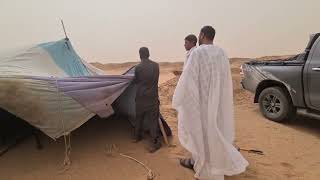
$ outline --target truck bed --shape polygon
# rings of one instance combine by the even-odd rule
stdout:
[[[305,62],[305,53],[301,53],[301,54],[296,55],[292,57],[285,59],[279,59],[264,61],[253,60],[245,64],[252,65],[272,66],[299,66],[304,64]]]
[[[299,66],[304,64],[304,61],[299,61],[295,60],[289,61],[280,60],[264,61],[260,61],[255,60],[251,61],[245,64],[251,65],[255,65],[268,66],[266,65],[275,66],[297,66],[297,65]]]
[[[303,97],[302,76],[304,61],[290,60],[292,61],[284,60],[276,60],[274,61],[252,61],[247,63],[242,66],[243,74],[244,76],[241,83],[243,88],[254,93],[256,92],[257,88],[261,83],[266,82],[277,82],[283,84],[287,89],[293,98],[293,103],[297,106],[303,106],[304,102]],[[257,99],[254,100],[257,102]]]

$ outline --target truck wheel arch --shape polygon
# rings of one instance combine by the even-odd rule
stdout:
[[[284,84],[278,81],[272,80],[265,80],[261,82],[260,82],[256,89],[255,93],[254,102],[254,103],[258,103],[259,99],[259,97],[262,91],[267,88],[272,87],[279,87],[284,90],[285,94],[286,92],[289,98],[290,96],[290,100],[292,104],[292,97],[287,88]]]

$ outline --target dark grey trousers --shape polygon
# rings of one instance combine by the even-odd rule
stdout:
[[[142,135],[144,131],[145,130],[149,131],[151,137],[155,144],[159,136],[159,129],[160,131],[159,122],[159,118],[160,114],[159,109],[159,105],[154,105],[154,106],[147,108],[144,112],[143,110],[139,111],[138,110],[136,116],[135,133],[135,137],[138,138],[142,137]],[[145,125],[146,127],[143,126]]]

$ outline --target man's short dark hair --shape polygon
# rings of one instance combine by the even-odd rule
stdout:
[[[201,33],[203,33],[206,39],[213,41],[216,33],[214,28],[211,26],[205,26],[201,29]]]
[[[185,40],[186,40],[193,43],[195,46],[197,43],[197,37],[193,34],[191,34],[187,36],[186,35]]]
[[[145,59],[149,58],[150,54],[149,55],[149,51],[147,47],[141,47],[139,50],[139,54],[141,59]]]

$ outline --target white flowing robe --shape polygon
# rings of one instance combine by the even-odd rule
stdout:
[[[184,61],[183,69],[184,69],[188,61],[189,57],[191,54],[193,50],[197,48],[195,45],[194,47],[192,47],[188,52],[187,50],[186,56],[185,63]]]
[[[178,112],[178,136],[181,143],[192,155],[192,157],[195,161],[194,171],[196,172],[195,177],[201,179],[224,179],[224,175],[230,176],[244,172],[249,163],[243,157],[233,145],[235,133],[234,124],[232,76],[231,75],[229,60],[224,51],[216,45],[201,45],[192,52],[177,85],[173,99],[173,106]]]

